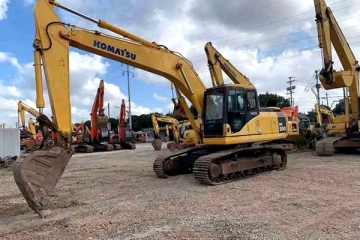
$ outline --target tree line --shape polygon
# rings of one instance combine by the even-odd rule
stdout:
[[[266,92],[265,94],[259,94],[259,103],[261,107],[265,107],[268,102],[275,102],[276,104],[275,106],[280,108],[289,107],[290,105],[290,101],[282,96]],[[139,115],[132,115],[132,127],[133,131],[140,131],[145,128],[152,128],[151,114],[143,114]],[[338,104],[336,104],[332,111],[335,115],[344,114],[345,110],[345,105],[344,100],[340,100]],[[115,118],[109,118],[109,122],[111,123],[111,130],[117,132],[119,121],[119,119]],[[311,122],[315,122],[316,120],[315,110],[313,109],[306,114],[310,119]],[[191,104],[190,109],[194,116],[197,116],[198,114],[195,108]],[[165,113],[166,114],[156,112],[156,114],[159,114],[173,117],[171,112]],[[86,126],[91,127],[91,121],[87,120],[85,123]],[[159,121],[159,126],[164,126],[167,124]],[[326,108],[329,109],[329,106],[321,105]],[[74,125],[78,125],[81,123],[77,123]],[[182,120],[181,118],[177,120]]]

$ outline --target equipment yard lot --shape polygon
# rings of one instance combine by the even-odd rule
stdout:
[[[157,178],[152,169],[152,164],[156,156],[168,151],[164,145],[161,152],[154,151],[150,144],[137,144],[137,150],[74,155],[65,171],[56,188],[57,197],[52,198],[50,205],[52,212],[48,218],[39,219],[38,215],[32,212],[21,195],[15,183],[10,169],[0,169],[1,193],[0,202],[0,238],[13,239],[303,239],[357,239],[360,234],[360,172],[358,155],[338,155],[334,157],[315,157],[311,152],[288,154],[288,166],[285,171],[268,173],[215,187],[200,185],[192,175],[184,175],[166,179]]]

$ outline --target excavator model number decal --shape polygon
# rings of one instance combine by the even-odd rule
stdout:
[[[286,122],[286,118],[284,117],[278,117],[278,121],[279,133],[283,133],[287,131]]]
[[[132,60],[136,60],[136,54],[130,52],[125,49],[120,49],[102,42],[95,40],[94,39],[93,46],[95,47],[111,53],[118,54],[116,55],[122,56],[127,58],[131,58]]]

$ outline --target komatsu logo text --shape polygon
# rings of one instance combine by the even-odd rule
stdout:
[[[236,73],[225,63],[224,64],[225,68],[235,77],[237,77]]]
[[[95,47],[111,53],[116,54],[120,56],[121,56],[132,59],[132,60],[136,60],[136,54],[130,52],[125,49],[120,49],[110,45],[103,43],[99,41],[94,40],[93,45]]]

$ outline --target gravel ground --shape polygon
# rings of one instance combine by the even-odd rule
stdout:
[[[12,171],[8,169],[0,169],[0,238],[5,239],[360,239],[360,157],[356,155],[338,155],[334,157],[317,157],[309,152],[289,154],[288,159],[288,166],[285,171],[268,173],[215,187],[200,185],[191,174],[165,179],[157,178],[153,173],[152,164],[156,156],[167,151],[155,152],[149,144],[138,144],[136,150],[74,155],[57,186],[57,196],[51,199],[51,213],[48,218],[40,219],[30,210],[13,180]]]

